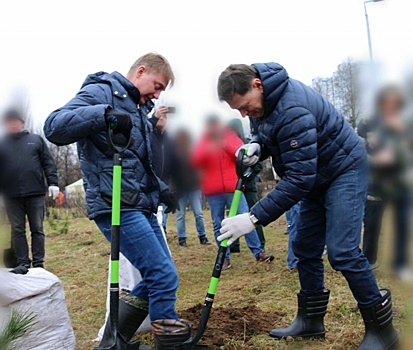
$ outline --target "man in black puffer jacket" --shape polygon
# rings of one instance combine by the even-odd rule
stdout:
[[[251,212],[226,219],[222,223],[220,240],[230,238],[229,243],[250,232],[259,224],[266,225],[278,218],[295,204],[301,201],[298,232],[293,244],[293,250],[299,260],[298,267],[301,289],[298,295],[298,312],[296,320],[288,328],[271,330],[270,335],[277,339],[292,337],[325,338],[324,320],[330,292],[324,288],[324,269],[322,257],[324,246],[327,245],[330,264],[344,275],[358,304],[366,326],[366,335],[359,349],[371,349],[380,350],[391,349],[397,342],[397,334],[392,325],[392,307],[390,291],[379,289],[368,262],[359,247],[367,186],[368,164],[363,143],[342,116],[329,102],[316,92],[300,82],[290,78],[282,66],[275,63],[250,65],[231,65],[219,76],[218,89],[219,100],[228,102],[231,108],[239,110],[243,117],[250,116],[253,139],[247,147],[248,152],[244,159],[246,166],[272,156],[275,171],[283,178],[273,191],[251,208]]]
[[[22,274],[27,273],[30,266],[43,268],[45,253],[45,237],[43,227],[45,208],[45,194],[47,189],[54,201],[59,193],[58,180],[56,167],[45,141],[38,135],[29,133],[24,127],[25,123],[24,119],[17,110],[8,110],[4,116],[4,122],[7,135],[3,139],[0,144],[0,192],[5,195],[7,213],[12,229],[12,247],[15,252],[18,266],[11,271],[15,273]],[[26,234],[26,216],[27,216],[31,232],[32,252],[32,261],[29,256],[29,249]]]

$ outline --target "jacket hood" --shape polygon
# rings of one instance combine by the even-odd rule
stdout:
[[[276,63],[260,63],[252,65],[257,69],[261,80],[263,84],[264,96],[264,117],[268,116],[275,108],[282,95],[284,91],[287,86],[289,77],[287,71],[280,64]]]
[[[228,127],[236,132],[238,137],[242,139],[244,142],[244,138],[245,140],[244,132],[241,120],[234,118],[235,119],[231,119],[228,123]]]
[[[88,75],[81,87],[82,88],[89,85],[96,84],[102,84],[102,83],[111,85],[112,89],[116,95],[122,96],[128,93],[135,101],[137,103],[139,102],[140,94],[138,89],[126,78],[118,72],[107,73],[102,71],[96,73]]]

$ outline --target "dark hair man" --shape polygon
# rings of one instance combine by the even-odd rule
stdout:
[[[248,65],[239,64],[230,66],[221,73],[218,83],[219,100],[228,102],[230,107],[239,111],[243,117],[249,116],[254,135],[244,162],[250,165],[271,155],[276,173],[281,176],[281,180],[273,191],[251,208],[251,212],[223,220],[220,239],[230,238],[230,243],[239,237],[248,233],[258,224],[268,225],[301,200],[298,232],[293,242],[293,250],[299,261],[297,265],[301,287],[298,297],[298,314],[293,324],[286,328],[271,330],[270,335],[277,339],[289,337],[325,338],[324,319],[330,292],[324,288],[324,271],[322,255],[326,243],[330,265],[344,275],[358,304],[366,326],[366,336],[358,349],[389,349],[397,342],[398,336],[392,325],[392,307],[390,290],[379,290],[368,261],[359,248],[367,184],[367,158],[363,143],[342,116],[329,102],[316,92],[300,82],[290,78],[284,68],[276,63]]]
[[[120,141],[131,130],[131,145],[123,154],[120,251],[142,273],[142,282],[135,286],[131,293],[121,298],[119,306],[119,332],[126,341],[130,340],[149,312],[155,337],[156,349],[173,349],[175,344],[179,344],[189,338],[190,330],[188,324],[179,320],[175,310],[176,292],[178,285],[177,272],[155,216],[160,201],[173,208],[174,204],[166,186],[155,174],[151,162],[152,157],[150,145],[146,103],[158,98],[169,82],[173,83],[174,76],[169,63],[164,57],[158,54],[150,53],[141,57],[134,63],[125,77],[118,72],[108,73],[100,72],[88,76],[78,94],[64,106],[54,112],[47,118],[44,128],[46,137],[55,144],[62,145],[77,142],[86,195],[86,199],[89,218],[94,220],[107,239],[110,240],[111,214],[111,202],[113,153],[107,144],[106,133],[108,119],[113,120],[112,110],[128,114],[125,118],[117,117],[114,132]],[[100,347],[112,346],[111,325],[108,321]]]
[[[8,110],[4,115],[3,122],[5,127],[6,135],[0,146],[0,187],[5,196],[7,213],[12,229],[12,246],[15,252],[18,266],[11,271],[15,273],[22,274],[27,273],[30,266],[44,268],[45,238],[43,227],[45,208],[45,194],[47,188],[54,201],[59,193],[57,172],[54,161],[44,140],[38,135],[30,133],[24,129],[25,120],[17,110]],[[29,256],[29,249],[26,234],[26,216],[27,216],[31,233],[32,251],[32,261]]]

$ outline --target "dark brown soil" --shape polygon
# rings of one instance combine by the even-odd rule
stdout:
[[[218,350],[230,340],[237,340],[247,344],[253,335],[266,334],[271,329],[273,324],[278,322],[283,315],[275,312],[266,312],[253,305],[241,308],[225,307],[213,308],[208,323],[207,328],[202,339],[198,344],[208,345],[208,350]],[[179,312],[180,318],[190,321],[194,333],[198,324],[202,308],[202,304],[198,304],[188,309]]]

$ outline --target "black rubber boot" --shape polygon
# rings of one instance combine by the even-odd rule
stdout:
[[[168,319],[166,320],[157,320],[152,323],[152,328],[154,335],[155,350],[174,350],[176,346],[181,344],[190,338],[191,329],[188,321],[182,320],[174,320]]]
[[[274,329],[270,331],[269,335],[276,339],[284,339],[288,337],[296,338],[300,337],[305,338],[325,338],[324,317],[326,313],[327,306],[329,299],[330,291],[325,289],[323,293],[315,295],[306,295],[298,294],[298,310],[296,318],[289,327],[280,329]]]
[[[130,294],[128,294],[119,298],[119,315],[118,332],[125,342],[129,342],[133,337],[139,327],[148,315],[148,302]],[[99,348],[104,348],[112,346],[114,341],[111,330],[110,317],[108,317],[102,339],[99,345]],[[116,346],[119,350],[123,349],[119,337]],[[141,345],[140,349],[142,349]]]
[[[392,308],[391,291],[384,289],[380,291],[383,298],[373,304],[368,306],[363,306],[359,305],[359,309],[364,321],[365,327],[365,336],[362,342],[358,348],[358,350],[386,350],[397,349],[398,345],[398,335],[393,326],[392,321],[393,318],[392,313]]]

